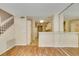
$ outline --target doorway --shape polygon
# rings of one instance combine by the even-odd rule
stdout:
[[[31,18],[27,18],[30,19],[27,24],[28,24],[28,35],[29,33],[28,38],[28,45],[35,46],[39,46],[39,32],[52,32],[52,26],[53,26],[52,22],[52,18],[48,18],[43,20],[34,20],[36,19],[29,17]]]
[[[52,32],[52,22],[47,20],[43,20],[37,21],[33,20],[32,23],[32,36],[31,45],[34,46],[39,46],[39,32]]]

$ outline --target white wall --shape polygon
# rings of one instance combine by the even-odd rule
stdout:
[[[20,17],[15,17],[14,21],[14,25],[12,25],[9,29],[5,31],[5,33],[0,35],[0,54],[1,54],[8,50],[16,45],[27,45],[28,44],[27,35],[28,35],[27,32],[27,27],[26,29],[27,25],[26,18],[24,19],[18,18]]]
[[[60,28],[59,27],[60,32],[64,32],[64,15],[62,14],[60,15],[59,16]]]
[[[60,14],[55,14],[53,20],[52,19],[53,24],[52,29],[54,29],[54,32],[64,32],[64,26],[63,28],[64,24],[64,15],[63,14],[59,15]]]
[[[39,35],[39,47],[78,47],[78,34],[73,32],[72,33],[66,32],[68,33],[60,32],[40,32]]]
[[[60,23],[59,19],[59,15],[57,14],[55,14],[53,20],[52,19],[53,24],[52,28],[54,32],[59,32],[59,28],[60,24],[58,23]]]
[[[1,34],[0,37],[0,54],[1,54],[11,48],[15,46],[15,42],[14,33],[14,25],[12,25],[9,29],[4,32],[4,34]]]
[[[8,27],[7,29],[4,27],[4,28],[0,28],[1,29],[0,32],[2,32],[2,29],[6,30],[3,33],[0,33],[0,54],[4,53],[6,51],[10,49],[15,46],[15,37],[14,34],[15,34],[15,30],[14,30],[14,24],[11,25],[10,27],[8,27],[10,24],[8,24],[8,26],[6,25],[6,27]],[[13,16],[10,15],[10,14],[7,13],[8,13],[2,10],[0,10],[0,27],[3,27],[8,22],[13,19]],[[1,22],[1,21],[4,21],[4,22]],[[5,20],[5,21],[4,20]]]
[[[27,30],[26,39],[27,37],[28,45],[31,43],[31,21],[27,20],[27,28],[26,28]]]
[[[23,18],[23,19],[19,17],[15,16],[14,19],[15,17],[15,22],[14,20],[15,26],[15,35],[16,41],[16,45],[27,45],[28,43],[27,38],[26,40],[27,31],[26,26],[27,28],[26,22],[26,18]]]
[[[39,32],[39,47],[54,47],[54,44],[55,42],[53,38],[54,36],[52,32]]]

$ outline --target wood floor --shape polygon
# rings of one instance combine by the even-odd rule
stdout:
[[[2,56],[79,56],[79,48],[47,48],[43,47],[45,48],[33,46],[17,46],[15,47],[1,55]]]

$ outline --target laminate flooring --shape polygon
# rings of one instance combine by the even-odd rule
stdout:
[[[15,46],[15,47],[2,54],[1,56],[79,56],[79,48],[56,48],[48,47],[44,47],[30,46]]]

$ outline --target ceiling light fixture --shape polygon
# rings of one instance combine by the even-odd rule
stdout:
[[[45,20],[40,20],[40,23],[43,23],[44,21]]]

